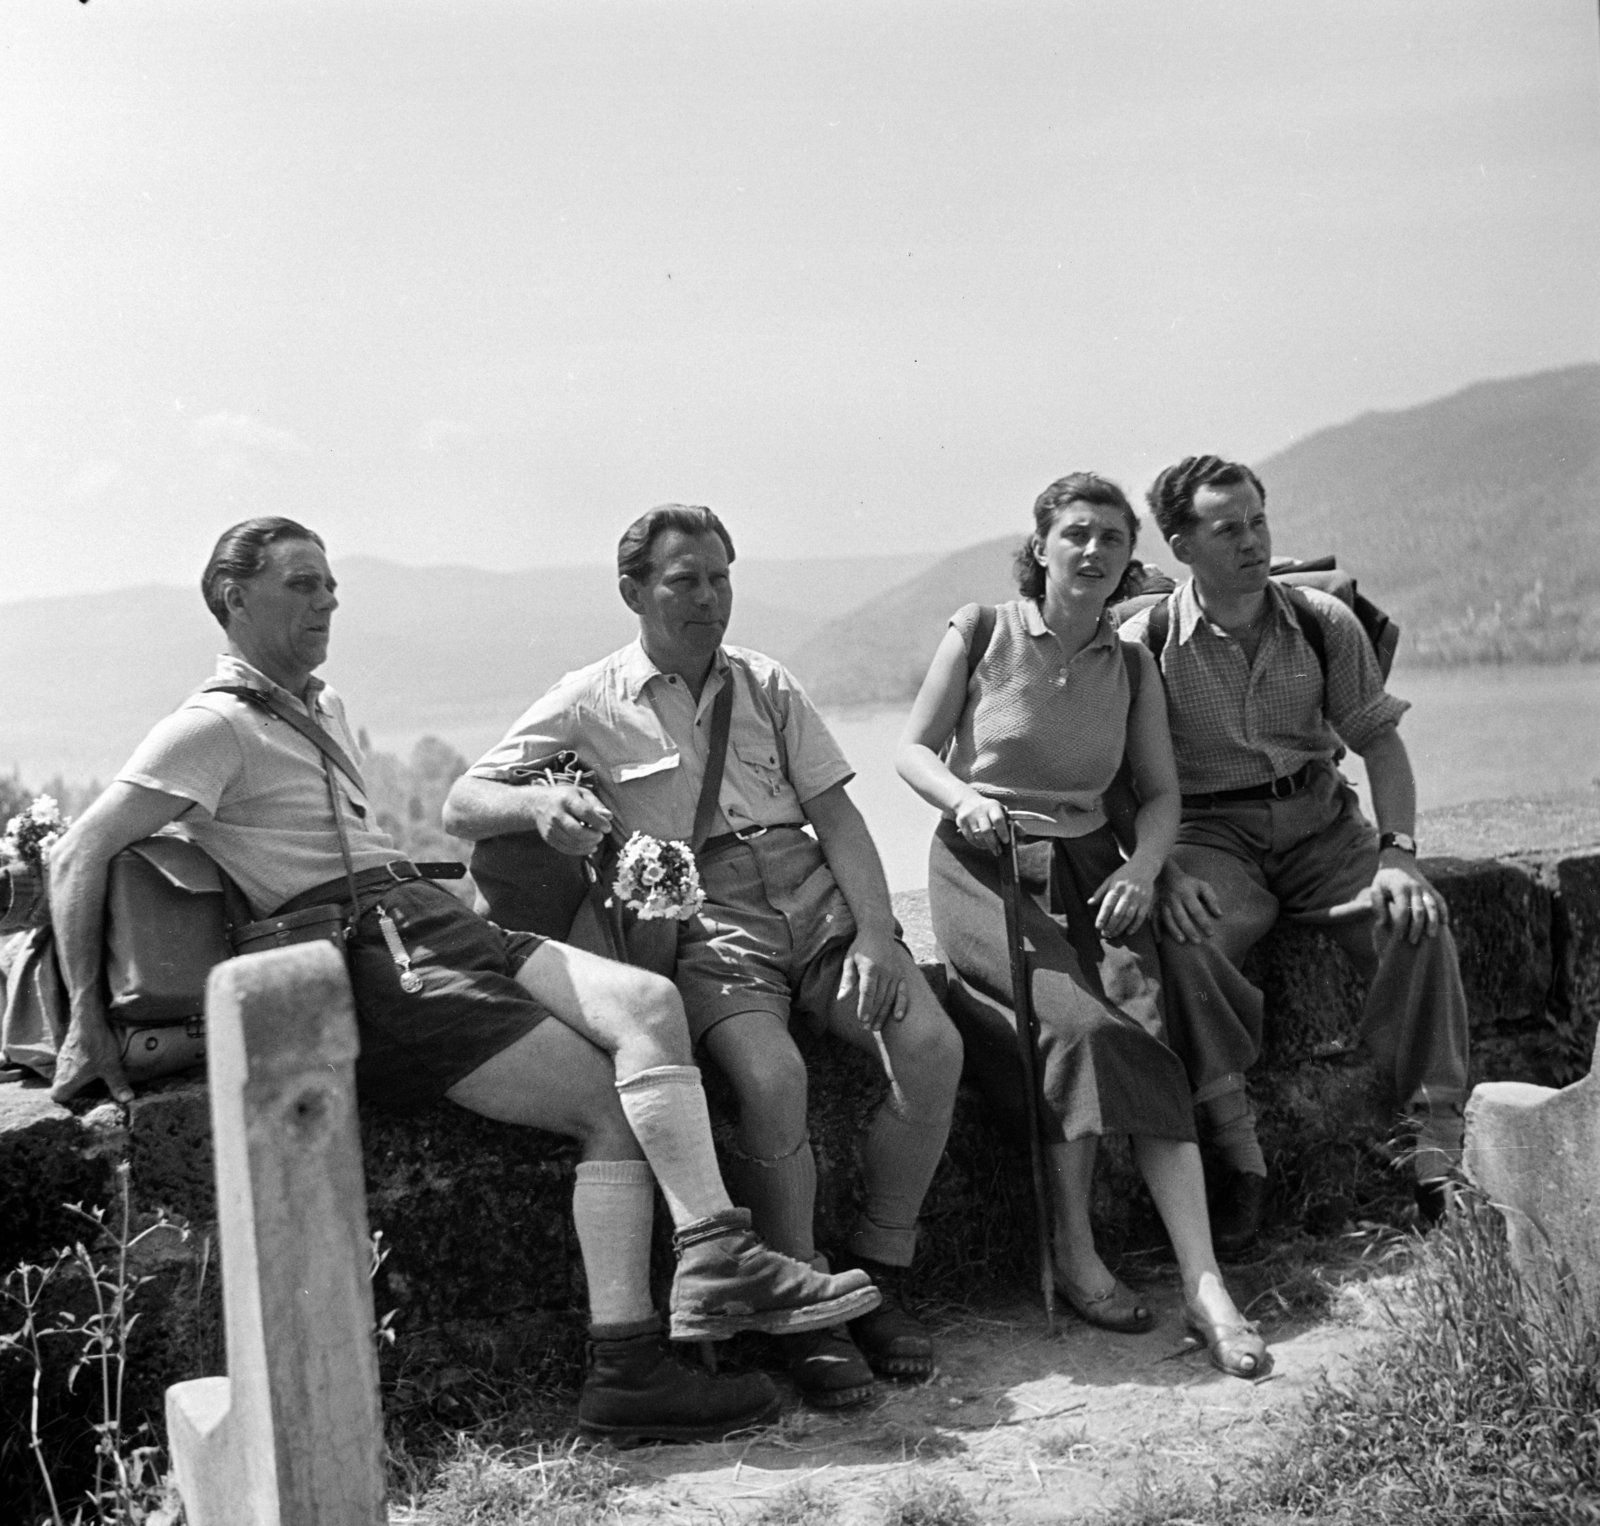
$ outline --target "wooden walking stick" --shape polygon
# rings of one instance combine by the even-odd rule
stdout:
[[[1018,1055],[1023,1077],[1024,1106],[1037,1225],[1040,1282],[1049,1332],[1055,1332],[1055,1291],[1052,1250],[1050,1202],[1040,1121],[1037,1032],[1026,951],[1023,940],[1021,893],[1017,856],[1017,825],[1014,817],[1007,813],[1008,841],[1001,846],[1000,870],[1010,962]]]

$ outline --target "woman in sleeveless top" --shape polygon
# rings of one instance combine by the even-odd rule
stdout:
[[[1022,1116],[1009,957],[997,855],[1011,828],[1007,811],[1029,812],[1022,841],[1023,927],[1040,1036],[1041,1119],[1052,1191],[1054,1276],[1059,1294],[1088,1322],[1119,1331],[1145,1331],[1155,1323],[1151,1311],[1107,1269],[1096,1250],[1088,1211],[1098,1136],[1125,1132],[1180,1261],[1185,1316],[1223,1372],[1256,1378],[1271,1366],[1263,1341],[1234,1306],[1215,1261],[1187,1079],[1181,1061],[1164,1043],[1158,962],[1149,920],[1157,875],[1176,836],[1181,806],[1160,677],[1147,650],[1120,642],[1108,609],[1131,559],[1138,523],[1124,493],[1108,480],[1080,472],[1053,483],[1035,503],[1035,532],[1017,556],[1021,600],[997,607],[986,646],[980,606],[967,606],[952,619],[910,714],[896,758],[901,777],[944,814],[930,851],[929,894],[934,930],[952,968],[953,1010],[975,1076],[1002,1123],[1018,1128]],[[1126,754],[1141,801],[1124,858],[1101,800]]]

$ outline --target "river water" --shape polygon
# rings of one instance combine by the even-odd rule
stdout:
[[[1400,728],[1417,774],[1419,807],[1424,810],[1479,800],[1548,794],[1585,787],[1600,774],[1600,664],[1553,666],[1524,665],[1397,669],[1388,682],[1391,692],[1413,703]],[[937,817],[894,774],[893,755],[908,707],[830,712],[827,721],[858,773],[849,790],[874,833],[893,891],[925,886],[927,844]],[[1367,800],[1360,759],[1351,757],[1344,766]]]

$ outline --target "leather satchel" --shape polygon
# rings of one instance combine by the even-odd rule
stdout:
[[[232,956],[229,931],[244,905],[242,894],[203,851],[186,839],[162,834],[131,845],[110,861],[106,896],[104,954],[108,1020],[117,1036],[126,1077],[134,1085],[202,1064],[206,1054],[205,990],[212,968]]]

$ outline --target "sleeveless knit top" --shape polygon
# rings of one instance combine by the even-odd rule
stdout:
[[[1034,601],[1020,600],[999,605],[989,646],[968,681],[966,702],[943,759],[957,777],[1010,808],[1034,811],[1054,819],[1053,832],[1041,823],[1028,829],[1036,835],[1083,836],[1106,824],[1101,799],[1123,759],[1131,694],[1121,642],[1108,613],[1085,648],[1068,661]],[[949,622],[969,647],[981,606],[972,603],[958,611]]]

